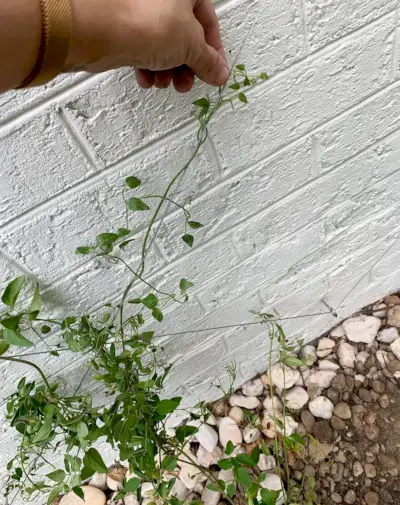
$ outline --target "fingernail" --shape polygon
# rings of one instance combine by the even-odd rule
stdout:
[[[228,67],[225,64],[221,65],[215,79],[216,85],[221,86],[225,85],[226,84],[228,80],[230,75]]]

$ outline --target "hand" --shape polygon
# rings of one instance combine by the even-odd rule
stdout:
[[[144,88],[149,88],[154,85],[160,88],[167,88],[173,80],[175,88],[181,92],[189,91],[193,85],[195,75],[208,84],[216,86],[224,85],[229,77],[229,70],[225,58],[216,14],[210,0],[72,0],[74,34],[66,68],[67,70],[80,68],[90,72],[97,72],[124,66],[135,66],[138,82]]]

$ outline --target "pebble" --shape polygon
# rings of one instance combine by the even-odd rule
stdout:
[[[357,343],[361,343],[372,344],[376,337],[379,330],[381,326],[381,322],[379,318],[372,316],[362,315],[350,318],[343,322],[343,327],[345,331],[347,338],[352,342]]]
[[[221,497],[221,493],[219,492],[208,489],[208,485],[213,484],[212,480],[208,480],[206,485],[202,493],[201,498],[203,505],[218,505],[219,502]]]
[[[255,379],[257,380],[246,382],[242,387],[242,391],[245,396],[253,397],[257,397],[263,394],[264,389],[264,385],[261,379]]]
[[[379,380],[373,380],[371,384],[373,391],[379,394],[383,393],[384,392],[386,388],[385,383]]]
[[[239,407],[236,406],[231,408],[228,415],[237,423],[235,424],[239,424],[244,421],[245,418],[244,411]]]
[[[221,469],[218,475],[218,480],[221,480],[226,483],[233,483],[235,479],[234,476],[232,468],[227,470]]]
[[[390,400],[388,395],[386,393],[378,398],[378,402],[381,408],[384,409],[388,408],[390,404]]]
[[[331,493],[331,498],[334,503],[338,504],[342,503],[343,500],[341,495],[339,493],[335,492]]]
[[[387,316],[387,310],[388,308],[386,304],[385,303],[381,303],[379,304],[375,304],[373,307],[373,315],[381,319],[385,319]]]
[[[312,433],[316,420],[315,422],[315,417],[308,411],[310,410],[303,410],[300,415],[301,419],[302,422],[305,427],[305,428],[308,433]]]
[[[207,451],[211,453],[214,451],[217,446],[218,442],[218,435],[214,428],[206,424],[202,424],[198,429],[196,436],[198,443]]]
[[[198,450],[196,454],[199,464],[208,468],[208,467],[217,463],[223,457],[222,452],[222,450],[217,446],[214,451],[210,452],[205,449],[200,444]]]
[[[337,417],[343,420],[346,420],[351,419],[352,415],[351,409],[349,405],[348,404],[344,402],[340,402],[334,407],[333,412]]]
[[[280,493],[276,501],[276,505],[280,505],[280,504],[284,503],[284,488],[281,480],[279,476],[274,474],[267,474],[266,477],[260,484],[262,488],[267,489],[271,491],[280,491]]]
[[[343,430],[347,427],[346,426],[345,422],[341,419],[335,416],[332,416],[331,421],[331,425],[333,429],[339,431],[339,430]]]
[[[395,457],[388,453],[380,452],[377,454],[377,458],[381,466],[386,470],[391,470],[396,467],[396,461]]]
[[[332,429],[330,425],[327,421],[323,420],[324,421],[320,421],[316,422],[314,428],[313,433],[315,437],[318,441],[328,443],[333,441],[333,433]]]
[[[80,498],[72,491],[61,498],[60,505],[105,505],[107,499],[105,494],[99,489],[95,487],[89,486],[82,486],[81,488],[84,494],[84,501]]]
[[[221,419],[219,426],[219,438],[221,445],[225,448],[228,442],[230,441],[236,446],[242,442],[242,434],[239,428],[231,417],[225,417]]]
[[[363,467],[359,461],[355,461],[353,464],[353,474],[356,478],[360,476],[364,473],[364,471]]]
[[[371,393],[368,389],[362,388],[360,388],[358,392],[359,397],[365,402],[369,403],[372,399],[371,398]]]
[[[107,490],[107,474],[103,473],[100,473],[96,472],[92,477],[89,483],[89,486],[95,487],[103,491]]]
[[[261,471],[267,471],[271,470],[275,468],[277,464],[275,458],[272,456],[266,456],[263,452],[260,456],[258,463],[258,466]]]
[[[347,368],[354,368],[355,363],[356,359],[356,355],[353,347],[349,344],[345,342],[341,342],[337,350],[339,361],[342,367]]]
[[[375,478],[377,473],[376,469],[374,465],[370,463],[366,463],[365,466],[365,474],[367,478],[371,478],[371,479]]]
[[[396,305],[400,305],[400,297],[397,295],[390,295],[386,297],[385,298],[384,300],[386,305],[390,305],[391,306]]]
[[[388,326],[392,326],[399,327],[400,329],[400,307],[399,305],[395,305],[395,306],[389,309],[388,311],[387,318],[388,316],[387,322]]]
[[[127,468],[121,466],[117,467],[117,466],[113,468],[112,468],[107,475],[107,487],[112,490],[115,491],[122,489],[122,482],[125,477],[127,473]]]
[[[393,360],[387,363],[387,369],[393,374],[394,374],[400,371],[400,360]]]
[[[285,398],[285,402],[287,407],[292,410],[299,410],[306,405],[309,399],[309,396],[305,389],[299,386],[296,386],[286,392]]]
[[[332,381],[336,375],[336,372],[330,371],[321,370],[313,373],[306,379],[306,386],[309,387],[313,386],[319,388],[325,389],[330,387]]]
[[[390,344],[399,337],[399,334],[397,328],[391,327],[387,328],[386,328],[379,332],[377,339],[379,342],[383,343]]]
[[[300,358],[305,362],[307,366],[312,366],[317,360],[317,355],[315,347],[311,345],[305,345],[300,351]]]
[[[355,503],[356,499],[356,494],[354,490],[348,490],[345,496],[344,497],[344,502],[349,505],[353,505]]]
[[[328,398],[320,396],[316,398],[309,403],[309,409],[312,414],[317,417],[327,420],[331,419],[333,411],[334,406],[332,402]]]
[[[399,338],[390,344],[390,348],[391,350],[398,360],[400,360],[400,338]],[[396,306],[397,307],[400,311],[400,306]]]
[[[327,360],[321,360],[318,362],[318,366],[320,370],[327,371],[337,371],[340,367],[339,365],[331,361]]]
[[[388,354],[387,352],[382,350],[378,350],[376,353],[376,358],[381,368],[385,368],[388,365],[389,361]]]
[[[260,403],[257,397],[249,397],[241,395],[235,395],[237,394],[230,396],[229,402],[232,407],[235,406],[241,407],[247,409],[255,409],[259,407]]]
[[[255,442],[259,439],[260,435],[260,433],[259,429],[251,427],[252,426],[246,426],[243,431],[243,437],[244,441],[248,444],[251,444]]]
[[[378,439],[379,435],[379,428],[375,425],[368,425],[364,426],[364,433],[367,439],[371,441],[375,441]]]
[[[271,416],[276,414],[278,411],[279,413],[282,411],[283,405],[279,398],[276,396],[272,397],[274,398],[268,397],[264,399],[263,405],[265,412],[266,413]]]
[[[372,491],[370,491],[366,494],[365,499],[365,501],[367,505],[378,505],[379,503],[379,495],[376,493]]]
[[[337,338],[340,338],[346,336],[345,331],[343,327],[343,325],[339,325],[333,329],[330,333],[330,336]]]
[[[285,389],[289,389],[294,386],[300,377],[300,372],[287,366],[280,363],[277,363],[271,367],[269,375],[273,384],[281,390]]]
[[[325,337],[324,337],[319,340],[317,349],[316,353],[319,358],[324,358],[330,355],[334,349],[336,345],[335,341]]]
[[[180,479],[176,478],[170,493],[171,495],[176,497],[177,499],[182,501],[186,499],[190,492],[190,491],[184,484]],[[175,478],[175,476],[173,475],[164,476],[170,479]],[[124,498],[124,505],[128,505],[126,503],[126,498]],[[135,498],[137,497],[133,495]]]

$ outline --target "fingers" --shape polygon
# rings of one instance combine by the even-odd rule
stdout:
[[[211,0],[195,0],[194,13],[196,18],[203,28],[206,42],[217,51],[225,60],[225,54],[221,37],[219,23],[214,7],[211,2]]]
[[[153,72],[143,69],[135,69],[136,78],[138,83],[141,88],[147,89],[151,88],[154,84],[154,77]]]
[[[195,77],[193,71],[185,65],[177,68],[174,74],[173,82],[174,84],[175,90],[181,93],[186,93],[191,90],[194,84],[194,79]]]
[[[172,81],[174,75],[174,71],[172,68],[171,70],[167,70],[154,72],[154,83],[157,88],[162,89],[168,88]]]
[[[182,66],[175,69],[164,71],[159,71],[153,72],[148,70],[140,69],[135,69],[136,76],[139,86],[145,89],[151,88],[154,86],[161,89],[168,88],[172,81],[176,90],[181,93],[186,93],[192,89],[194,82],[194,74],[192,70],[186,66]]]

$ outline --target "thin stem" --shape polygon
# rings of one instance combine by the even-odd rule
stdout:
[[[32,367],[37,370],[50,393],[52,394],[52,390],[50,385],[45,375],[39,367],[35,364],[26,360],[9,357],[0,356],[0,360],[15,362],[27,365]]]

